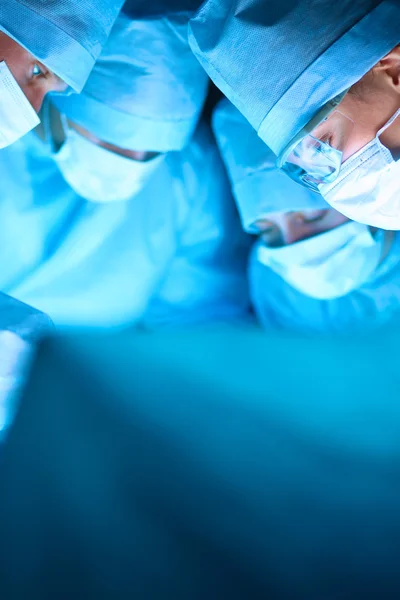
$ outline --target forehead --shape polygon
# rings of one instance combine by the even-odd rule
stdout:
[[[308,208],[306,209],[302,209],[286,211],[277,211],[269,213],[263,217],[263,220],[278,221],[289,217],[294,214],[300,214],[306,216],[310,216],[318,212],[320,213],[323,210],[324,213],[329,214],[330,212],[334,213],[338,212],[334,209],[313,209]]]
[[[16,58],[28,60],[35,60],[32,54],[22,46],[16,42],[10,37],[4,33],[5,32],[0,31],[0,60],[6,60],[12,58]]]
[[[337,227],[349,221],[349,219],[331,207],[330,209],[309,210],[280,212],[270,213],[257,221],[257,225],[261,227],[265,224],[272,223],[279,227],[285,227],[290,224],[290,227],[293,227],[308,230],[317,233]],[[290,218],[297,215],[306,217],[304,221],[301,219]]]

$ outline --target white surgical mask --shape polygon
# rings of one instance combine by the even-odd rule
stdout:
[[[378,266],[382,255],[384,244],[384,232],[379,230],[374,238],[367,226],[354,222],[350,222],[322,234],[281,248],[268,248],[260,242],[257,251],[258,260],[263,264],[269,267],[279,275],[294,288],[308,296],[319,299],[331,299],[343,296],[365,283]]]
[[[392,123],[400,114],[399,109],[379,132],[373,140],[352,156],[343,164],[336,180],[329,184],[320,185],[319,190],[322,195],[331,206],[349,218],[368,225],[387,230],[400,230],[400,161],[394,161],[390,152],[381,142],[379,137]]]
[[[25,135],[40,123],[40,119],[28,100],[4,61],[0,63],[0,150],[12,144]]]
[[[64,178],[77,194],[86,199],[93,202],[104,203],[115,201],[125,201],[133,197],[143,189],[164,157],[162,155],[148,161],[135,161],[105,149],[91,142],[69,127],[66,131],[66,140],[59,152],[53,155]]]

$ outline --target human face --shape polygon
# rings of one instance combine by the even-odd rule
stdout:
[[[310,210],[270,213],[267,219],[262,219],[256,222],[256,225],[260,231],[261,237],[265,244],[270,247],[279,247],[289,245],[325,232],[335,228],[350,220],[332,208],[324,210]]]
[[[397,102],[391,102],[376,104],[376,102],[363,102],[356,94],[350,93],[344,97],[336,112],[335,111],[313,131],[312,135],[318,139],[326,141],[331,146],[340,150],[342,154],[341,160],[342,164],[349,158],[374,139],[381,127],[385,125],[400,106],[400,96]]]
[[[68,87],[60,78],[50,71],[30,53],[9,37],[0,31],[0,62],[4,61],[35,111],[39,112],[45,95],[49,92],[63,91]]]
[[[288,146],[281,155],[278,164],[295,180],[318,191],[318,185],[331,183],[337,178],[342,164],[374,139],[380,130],[400,108],[400,45],[385,57],[353,87],[349,91],[325,118],[323,116],[329,108],[329,103],[319,112],[305,129]],[[381,142],[395,155],[400,152],[400,122],[398,118],[382,133]],[[321,113],[321,122],[317,122]],[[312,127],[316,119],[317,123]]]
[[[129,200],[141,192],[148,183],[162,161],[164,155],[156,153],[144,152],[136,152],[115,146],[101,140],[76,124],[61,118],[62,139],[56,142],[53,138],[54,158],[65,180],[78,195],[91,202],[105,203]]]

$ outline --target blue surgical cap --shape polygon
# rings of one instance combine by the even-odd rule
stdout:
[[[55,103],[69,118],[87,129],[102,140],[127,149],[164,152],[184,149],[191,138],[202,110],[208,87],[208,78],[191,51],[187,41],[187,17],[180,15],[173,18],[133,21],[121,15],[115,25],[108,42],[82,94],[55,98]]]
[[[106,42],[112,27],[124,2],[120,0],[0,0],[0,30],[26,49],[75,90],[79,92],[83,87],[93,66]]]
[[[268,147],[257,135],[255,131],[239,111],[228,100],[222,100],[215,111],[213,117],[213,128],[231,183],[234,194],[245,230],[250,232],[258,232],[253,223],[263,218],[267,218],[269,213],[313,209],[331,209],[321,195],[313,192],[295,183],[276,167],[274,154]]]
[[[125,0],[123,12],[132,18],[158,17],[185,12],[189,14],[193,14],[198,9],[201,4],[201,0],[150,0]]]
[[[252,300],[257,316],[265,329],[274,329],[324,333],[344,333],[361,329],[371,329],[394,320],[400,320],[400,234],[397,232],[389,254],[369,279],[359,288],[342,297],[330,300],[317,300],[303,294],[292,287],[273,271],[258,261],[255,247],[250,260],[249,276]]]
[[[274,153],[279,154],[289,142],[325,103],[354,84],[400,41],[400,7],[397,1],[385,0],[272,0],[268,2],[257,0],[206,0],[190,23],[189,39],[194,52],[214,82],[243,114]]]

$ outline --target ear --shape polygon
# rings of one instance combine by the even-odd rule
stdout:
[[[378,75],[385,78],[387,84],[400,95],[400,45],[398,45],[377,63],[372,70],[373,74]]]

